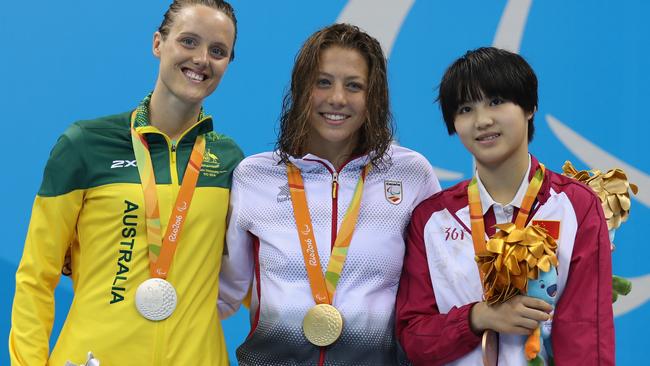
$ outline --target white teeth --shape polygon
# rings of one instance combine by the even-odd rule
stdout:
[[[335,114],[323,113],[323,116],[328,119],[330,120],[339,121],[347,118],[349,116],[339,114]]]
[[[480,141],[488,141],[493,140],[500,136],[500,134],[492,134],[494,135],[490,135],[477,138]]]
[[[191,70],[187,69],[185,69],[184,72],[185,75],[191,79],[197,81],[202,81],[205,79],[205,75],[199,74]]]

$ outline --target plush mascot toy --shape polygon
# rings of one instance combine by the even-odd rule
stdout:
[[[528,338],[525,345],[525,354],[528,361],[528,365],[535,366],[540,366],[544,365],[544,361],[539,357],[542,345],[547,353],[547,365],[554,365],[553,353],[551,342],[552,314],[549,320],[540,323],[540,325]],[[540,271],[537,279],[529,280],[527,286],[527,295],[545,301],[554,307],[556,302],[557,294],[557,272],[555,267],[551,267],[548,272]]]

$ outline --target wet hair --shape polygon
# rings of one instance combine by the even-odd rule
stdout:
[[[235,57],[235,44],[237,37],[237,21],[233,7],[228,2],[221,0],[174,0],[165,13],[161,24],[158,29],[158,31],[161,35],[163,40],[166,39],[173,24],[176,14],[182,9],[187,6],[202,5],[215,9],[223,13],[232,21],[235,31],[232,48],[230,55],[230,61],[233,61]]]
[[[537,110],[538,100],[538,83],[536,75],[524,58],[517,54],[505,50],[492,47],[484,47],[469,51],[449,66],[445,72],[439,87],[438,100],[449,135],[456,133],[454,122],[459,106],[467,103],[481,101],[484,97],[489,98],[498,97],[511,102],[519,106],[527,113],[533,113]],[[528,142],[532,141],[534,133],[533,116],[528,120]]]
[[[292,73],[290,89],[286,93],[284,97],[276,147],[282,162],[287,162],[290,156],[297,157],[305,154],[310,132],[311,101],[312,91],[316,83],[319,72],[320,59],[324,51],[332,46],[358,51],[366,61],[368,72],[368,83],[366,91],[366,116],[359,132],[359,141],[352,155],[369,154],[372,164],[378,167],[390,160],[386,153],[392,141],[393,131],[392,115],[390,111],[386,59],[378,41],[357,27],[349,24],[335,24],[317,31],[306,40],[296,57]]]

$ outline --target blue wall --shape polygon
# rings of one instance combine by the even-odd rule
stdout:
[[[650,220],[650,162],[647,145],[648,105],[650,25],[641,18],[650,13],[650,3],[642,0],[573,2],[557,0],[519,1],[527,7],[519,52],[528,59],[540,78],[540,105],[536,120],[537,133],[530,150],[555,171],[568,159],[580,168],[592,167],[609,168],[613,161],[633,168],[642,193],[633,202],[631,219],[617,233],[614,272],[635,279],[634,296],[616,308],[617,358],[620,365],[634,365],[643,360],[648,343],[642,335],[650,324],[650,267],[645,256],[647,238],[641,231]],[[3,5],[0,14],[0,32],[5,40],[0,51],[0,104],[3,126],[9,127],[2,144],[5,152],[1,191],[5,194],[4,237],[0,258],[1,296],[0,306],[0,364],[8,364],[7,343],[14,286],[13,276],[20,259],[33,198],[38,188],[47,156],[58,135],[73,121],[128,110],[152,89],[157,73],[157,61],[151,54],[151,37],[162,17],[168,1],[32,1],[24,2],[13,1]],[[389,67],[392,100],[400,143],[422,152],[447,180],[442,182],[444,187],[453,184],[455,179],[471,176],[472,161],[457,139],[446,134],[438,107],[433,103],[435,89],[446,66],[467,49],[498,43],[495,36],[508,1],[467,0],[460,2],[418,0],[408,7],[391,49]],[[302,41],[317,28],[338,20],[349,1],[339,0],[303,1],[279,0],[274,2],[233,0],[239,20],[238,55],[215,94],[206,103],[206,110],[215,116],[217,130],[235,137],[247,155],[273,148],[282,95],[288,84],[293,58]],[[247,314],[242,312],[225,323],[231,354],[248,332]],[[72,296],[71,282],[64,278],[57,290],[55,337],[63,321]],[[372,7],[355,17],[372,29],[374,13]]]

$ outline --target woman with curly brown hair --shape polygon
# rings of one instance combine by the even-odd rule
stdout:
[[[220,282],[219,311],[224,318],[237,310],[250,288],[251,334],[236,352],[240,365],[395,365],[401,363],[394,337],[394,304],[405,248],[403,235],[413,209],[421,201],[441,188],[429,163],[420,154],[392,144],[392,130],[385,57],[377,40],[352,25],[336,24],[314,33],[301,48],[294,65],[290,90],[285,97],[276,151],[251,156],[240,164],[234,174],[226,252],[224,256]]]

